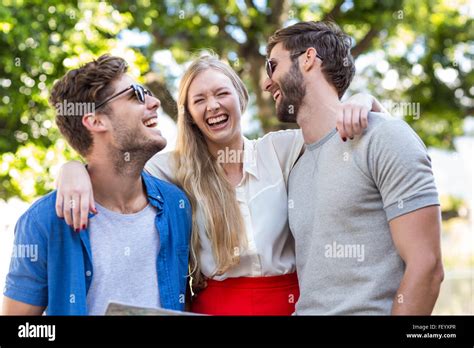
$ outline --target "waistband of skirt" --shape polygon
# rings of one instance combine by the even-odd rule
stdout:
[[[287,274],[274,276],[254,277],[244,277],[228,278],[221,281],[210,279],[207,280],[207,287],[219,287],[247,289],[272,288],[292,286],[298,286],[298,280],[296,272],[293,273]]]

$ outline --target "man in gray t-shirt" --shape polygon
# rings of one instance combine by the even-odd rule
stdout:
[[[404,273],[404,264],[393,242],[390,230],[389,221],[399,216],[427,206],[439,204],[428,155],[422,142],[405,122],[370,113],[369,126],[361,137],[349,142],[343,142],[337,135],[335,129],[319,141],[306,146],[306,150],[291,172],[289,182],[289,222],[296,241],[296,257],[301,296],[296,308],[298,314],[390,314],[392,304]]]
[[[430,163],[424,144],[408,125],[385,114],[369,113],[368,126],[361,136],[353,139],[348,123],[367,127],[362,111],[349,113],[343,109],[340,99],[349,85],[355,73],[354,61],[350,54],[351,40],[334,24],[319,22],[302,22],[279,30],[269,40],[267,48],[268,61],[266,67],[268,76],[263,85],[264,90],[270,92],[276,102],[277,117],[282,121],[299,123],[307,147],[291,171],[289,181],[289,225],[295,239],[296,263],[300,289],[300,296],[296,305],[296,314],[430,314],[435,304],[443,277],[440,246],[440,215],[438,198]],[[374,101],[373,110],[381,111],[380,104]],[[342,139],[337,136],[336,125],[342,134]],[[336,124],[340,114],[345,121]],[[344,133],[353,140],[347,142]]]

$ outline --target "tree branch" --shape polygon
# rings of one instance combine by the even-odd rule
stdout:
[[[267,15],[267,22],[271,25],[278,27],[281,25],[281,17],[284,9],[286,5],[286,1],[278,0],[274,1],[270,0],[269,1],[268,7],[272,9],[271,13]]]
[[[173,97],[169,91],[163,79],[159,77],[156,73],[150,72],[145,75],[146,86],[155,94],[160,101],[162,108],[166,114],[176,121],[177,117],[177,104]]]
[[[464,114],[465,117],[474,115],[474,107],[471,107],[467,109],[466,110]]]
[[[224,40],[228,40],[234,44],[239,45],[239,44],[225,29],[226,24],[227,24],[225,16],[226,16],[226,12],[221,10],[221,7],[219,7],[216,2],[212,7],[214,11],[218,16],[219,19],[217,25],[219,29],[219,35],[223,35],[224,36]]]
[[[368,33],[365,36],[351,51],[351,53],[354,58],[354,59],[362,53],[369,48],[373,40],[378,34],[380,31],[380,29],[373,26],[372,26]]]
[[[252,8],[256,9],[256,8],[252,0],[245,0],[245,1],[247,8]]]
[[[333,8],[328,13],[324,15],[322,20],[325,21],[336,21],[336,19],[340,16],[341,12],[341,7],[345,0],[340,0],[338,1],[337,1]]]

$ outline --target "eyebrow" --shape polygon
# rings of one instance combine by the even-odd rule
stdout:
[[[279,56],[278,55],[273,57],[268,57],[268,60],[277,62],[281,59],[285,57]]]

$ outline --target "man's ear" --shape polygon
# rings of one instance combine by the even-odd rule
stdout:
[[[108,125],[106,121],[107,118],[95,113],[88,113],[82,116],[82,124],[92,133],[98,133],[107,131],[107,125]]]
[[[302,56],[304,59],[302,66],[304,70],[304,71],[308,71],[312,69],[314,67],[318,66],[319,62],[320,62],[317,58],[317,52],[315,48],[311,47],[307,49],[307,51]]]

